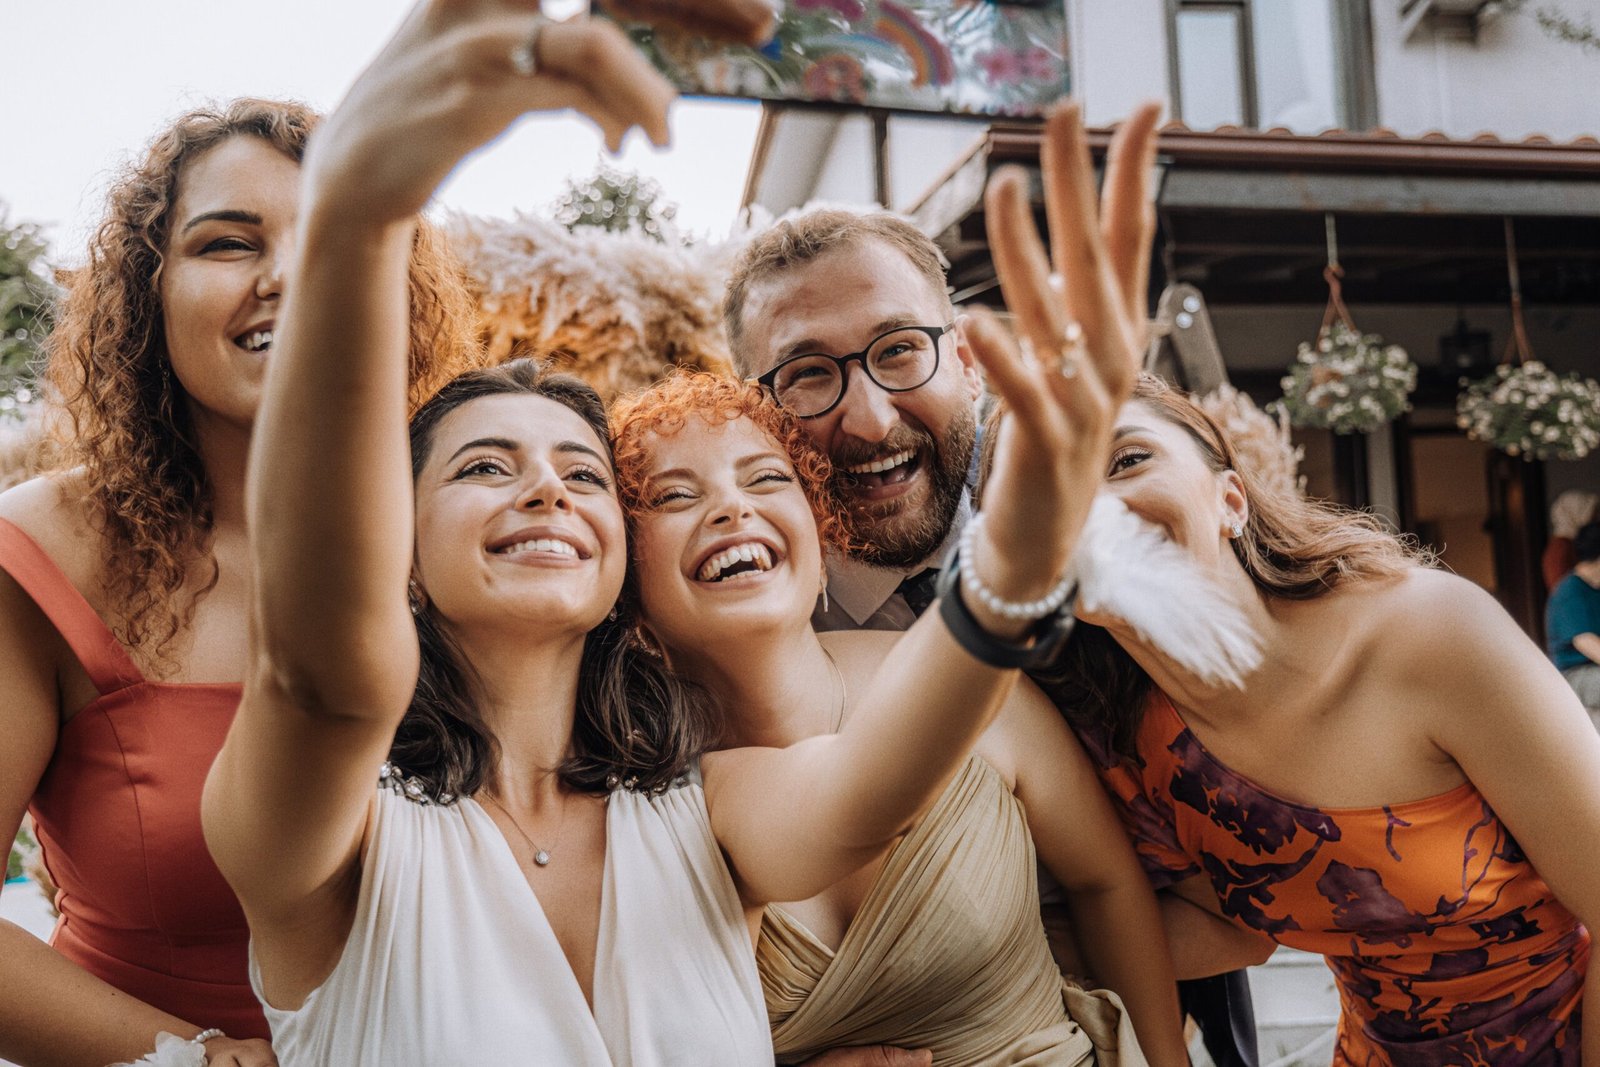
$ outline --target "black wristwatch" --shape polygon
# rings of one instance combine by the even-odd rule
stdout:
[[[1058,610],[1038,620],[1024,635],[1020,642],[1007,641],[993,636],[979,624],[961,595],[959,545],[952,547],[939,574],[936,586],[940,616],[958,644],[973,657],[988,665],[1003,669],[1029,669],[1043,666],[1051,662],[1074,628],[1075,588]]]

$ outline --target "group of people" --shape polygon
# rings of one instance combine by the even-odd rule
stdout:
[[[1567,1066],[1600,1061],[1584,922],[1600,918],[1600,742],[1569,685],[1493,601],[1366,517],[1287,495],[1259,481],[1193,400],[1140,373],[1157,109],[1144,107],[1119,127],[1099,192],[1076,106],[1051,113],[1042,154],[1049,243],[1039,239],[1025,175],[1000,172],[988,189],[989,242],[1011,321],[951,305],[938,248],[889,215],[815,210],[758,234],[734,266],[725,312],[738,378],[680,374],[607,407],[587,385],[530,359],[485,367],[457,264],[420,212],[450,169],[530,109],[577,108],[617,142],[632,126],[664,141],[670,90],[610,23],[545,20],[527,0],[423,0],[327,119],[294,105],[247,99],[182,117],[118,183],[49,343],[48,390],[72,427],[61,469],[0,495],[2,823],[31,810],[62,913],[51,946],[0,923],[0,1056],[22,1064],[205,1063],[235,1067],[388,1064],[1186,1064],[1185,1008],[1221,1063],[1256,1061],[1236,972],[1286,943],[1326,955],[1343,999],[1337,1064]],[[1074,558],[1095,497],[1112,496],[1175,548],[1258,635],[1262,661],[1236,686],[1205,678],[1124,618],[1074,605]],[[760,34],[761,0],[614,0],[614,9],[711,33]]]

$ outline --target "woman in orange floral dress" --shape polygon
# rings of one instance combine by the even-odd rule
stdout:
[[[1583,1036],[1580,1017],[1598,996],[1583,984],[1591,943],[1583,922],[1600,918],[1600,739],[1560,676],[1487,592],[1440,569],[1368,518],[1275,492],[1242,468],[1223,432],[1188,398],[1147,377],[1119,416],[1106,488],[1209,571],[1261,635],[1264,661],[1239,690],[1206,686],[1114,617],[1087,618],[1048,686],[1075,721],[1164,900],[1179,976],[1195,977],[1259,961],[1278,943],[1325,955],[1343,1002],[1334,1064],[1367,1067],[1567,1067],[1600,1062],[1600,1025]]]

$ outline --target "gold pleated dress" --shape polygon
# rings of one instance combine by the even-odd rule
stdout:
[[[880,1044],[932,1049],[935,1067],[990,1065],[1141,1067],[1145,1062],[1119,999],[1109,991],[1086,992],[1061,978],[1041,922],[1034,849],[1021,804],[992,765],[972,756],[924,818],[892,851],[835,953],[778,905],[766,908],[757,944],[757,958],[779,1063],[797,1063],[835,1047]]]

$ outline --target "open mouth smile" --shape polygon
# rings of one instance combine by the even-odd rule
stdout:
[[[862,463],[838,467],[849,485],[869,495],[879,491],[890,490],[909,481],[923,468],[919,450],[909,449]]]
[[[715,551],[697,567],[694,574],[696,581],[711,584],[734,582],[768,572],[776,566],[780,559],[773,549],[760,541],[747,541]]]
[[[271,349],[275,338],[275,330],[270,328],[246,332],[233,339],[234,344],[248,352],[255,353],[263,353]]]
[[[591,554],[573,541],[561,536],[542,531],[521,531],[488,545],[489,553],[496,556],[516,558],[534,556],[576,561],[589,559]]]

